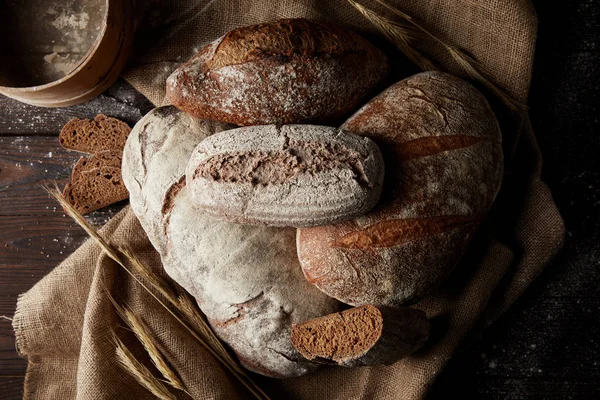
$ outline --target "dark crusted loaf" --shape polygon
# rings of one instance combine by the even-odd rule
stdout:
[[[340,224],[299,230],[297,239],[299,256],[306,278],[326,293],[348,304],[404,305],[415,302],[442,281],[460,260],[475,230],[492,204],[500,187],[503,171],[501,135],[497,121],[485,98],[467,82],[448,74],[429,72],[415,75],[392,86],[372,100],[348,120],[341,128],[354,133],[367,136],[378,143],[384,157],[386,173],[381,199],[373,211],[351,221]]]
[[[357,108],[365,98],[386,75],[388,68],[386,56],[357,34],[337,26],[305,19],[287,19],[234,29],[205,47],[191,59],[178,68],[167,80],[167,96],[172,104],[196,117],[241,125],[283,124],[296,123],[333,123],[339,121]]]
[[[62,146],[66,148],[92,154],[105,150],[117,150],[122,152],[124,146],[131,129],[127,124],[117,119],[99,113],[93,120],[74,118],[69,121],[62,129],[59,136],[59,141]]]

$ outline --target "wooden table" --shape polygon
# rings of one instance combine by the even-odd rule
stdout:
[[[121,119],[132,125],[152,108],[151,104],[140,94],[122,80],[100,97],[83,105],[61,109],[46,109],[25,105],[0,95],[0,315],[12,317],[18,295],[26,291],[71,253],[85,240],[86,235],[43,190],[41,185],[56,180],[61,187],[68,182],[72,167],[82,154],[63,149],[58,142],[58,134],[65,123],[72,117],[92,118],[100,112]],[[22,395],[23,380],[26,368],[26,361],[18,356],[15,350],[14,335],[10,321],[0,318],[0,399],[20,399]],[[91,214],[91,221],[97,225],[102,225],[124,206],[125,202]]]
[[[599,44],[600,9],[593,0],[554,2],[534,0],[540,23],[535,69],[530,101],[530,113],[544,157],[543,177],[549,184],[567,223],[568,235],[564,250],[508,313],[458,354],[433,387],[431,398],[535,399],[600,399],[600,226],[598,218],[600,203],[600,134],[598,83],[600,79]],[[40,184],[54,179],[63,184],[67,182],[71,169],[80,154],[63,150],[58,144],[57,135],[64,123],[74,116],[90,118],[101,112],[124,120],[132,124],[153,107],[124,81],[120,81],[103,96],[87,104],[64,109],[42,109],[24,105],[0,96],[0,315],[12,316],[18,295],[28,289],[81,244],[86,236],[40,188]],[[0,320],[0,399],[21,399],[26,362],[16,354],[10,320]],[[123,206],[118,205],[96,213],[90,219],[99,226],[104,223]]]

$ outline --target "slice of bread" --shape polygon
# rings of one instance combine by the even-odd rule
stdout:
[[[80,213],[84,215],[114,203],[127,199],[130,195],[123,183],[121,176],[121,168],[112,166],[102,166],[102,167],[90,169],[81,175],[80,179],[74,180],[71,184],[67,184],[63,192],[65,197]]]
[[[122,156],[122,152],[117,150],[105,150],[97,153],[90,157],[81,157],[73,168],[71,179],[71,183],[74,183],[86,177],[92,170],[104,167],[112,167],[121,168]]]
[[[93,120],[74,118],[67,123],[60,132],[59,139],[61,145],[66,148],[92,154],[105,150],[117,150],[121,153],[131,129],[127,124],[117,119],[99,113]]]
[[[430,323],[423,311],[410,308],[398,308],[364,305],[314,319],[292,326],[291,342],[301,355],[314,362],[349,367],[373,365],[389,365],[409,355],[421,347],[429,337]]]

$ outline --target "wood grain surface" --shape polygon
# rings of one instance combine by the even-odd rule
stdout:
[[[600,120],[598,116],[600,69],[600,7],[595,0],[576,0],[568,2],[534,1],[540,24],[530,101],[530,114],[544,158],[543,178],[549,184],[566,222],[568,233],[564,249],[542,275],[505,315],[479,336],[470,338],[465,347],[453,358],[432,389],[429,398],[530,399],[600,399],[600,225],[598,216],[600,207],[600,169],[598,165]],[[61,149],[56,138],[62,126],[73,116],[90,118],[101,112],[132,124],[153,107],[148,101],[123,81],[119,82],[99,98],[83,105],[61,109],[45,109],[25,105],[0,96],[0,315],[12,317],[18,295],[27,290],[83,242],[85,235],[47,196],[39,185],[54,180],[64,185],[79,154]],[[26,361],[17,355],[10,321],[0,318],[0,399],[21,399]],[[90,215],[95,224],[102,225],[124,205],[120,204]]]
[[[12,318],[18,295],[26,291],[77,248],[87,237],[84,231],[75,224],[45,192],[41,185],[57,182],[61,188],[68,182],[73,165],[83,154],[63,149],[58,143],[58,134],[65,123],[72,117],[92,118],[99,112],[122,119],[132,125],[153,107],[144,97],[123,81],[119,82],[99,98],[83,105],[59,109],[40,108],[22,104],[6,97],[0,97],[0,315]],[[9,320],[2,318],[0,322],[0,399],[18,399],[22,397],[23,381],[26,368],[26,360],[18,356],[15,349],[14,334]],[[91,214],[89,218],[95,225],[101,226],[123,207],[126,201]]]

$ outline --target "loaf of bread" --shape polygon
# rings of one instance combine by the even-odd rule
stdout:
[[[400,305],[414,303],[442,281],[459,261],[478,225],[486,215],[500,187],[503,171],[501,135],[497,121],[485,98],[472,86],[461,79],[440,72],[428,72],[415,75],[392,86],[372,100],[346,121],[342,129],[372,138],[382,151],[386,165],[386,177],[380,201],[372,211],[351,221],[335,225],[300,229],[297,238],[299,256],[306,278],[327,294],[349,304]]]
[[[316,289],[304,279],[295,251],[295,230],[236,224],[215,219],[194,208],[185,181],[185,166],[195,146],[210,134],[228,127],[218,123],[196,120],[173,107],[161,107],[150,112],[134,128],[127,142],[123,157],[124,180],[131,193],[131,206],[151,240],[161,255],[166,272],[194,296],[216,334],[231,347],[245,367],[260,374],[281,378],[301,375],[315,369],[316,365],[303,359],[291,344],[290,336],[292,324],[337,311],[340,304]]]
[[[330,315],[324,316],[295,325],[292,329],[291,340],[295,348],[306,358],[311,361],[348,367],[376,365],[389,365],[409,355],[421,347],[428,339],[431,326],[424,312],[409,308],[378,307],[371,305],[364,305]]]
[[[199,142],[213,133],[232,128],[230,125],[196,119],[172,106],[166,106],[153,109],[135,125],[123,153],[123,179],[130,193],[130,205],[146,232],[153,246],[162,254],[167,240],[165,233],[165,220],[169,215],[163,211],[177,193],[178,188],[185,186],[185,179],[183,175],[190,155]]]
[[[335,128],[311,125],[259,126],[245,127],[218,133],[202,141],[191,155],[186,172],[187,183],[192,201],[197,208],[217,217],[239,223],[262,224],[271,226],[292,227],[317,226],[341,221],[363,214],[374,206],[380,195],[384,171],[383,161],[377,145],[368,138],[341,131]]]
[[[231,31],[208,45],[188,61],[179,67],[167,80],[167,97],[172,104],[196,117],[242,125],[286,124],[311,122],[329,125],[340,121],[358,108],[365,99],[387,74],[388,64],[384,55],[356,33],[326,23],[303,19],[286,19],[273,22],[239,28]]]
[[[93,120],[74,118],[67,122],[59,134],[59,141],[62,146],[66,148],[92,154],[105,150],[116,150],[121,152],[124,146],[131,129],[127,124],[115,118],[109,117],[100,113]]]

